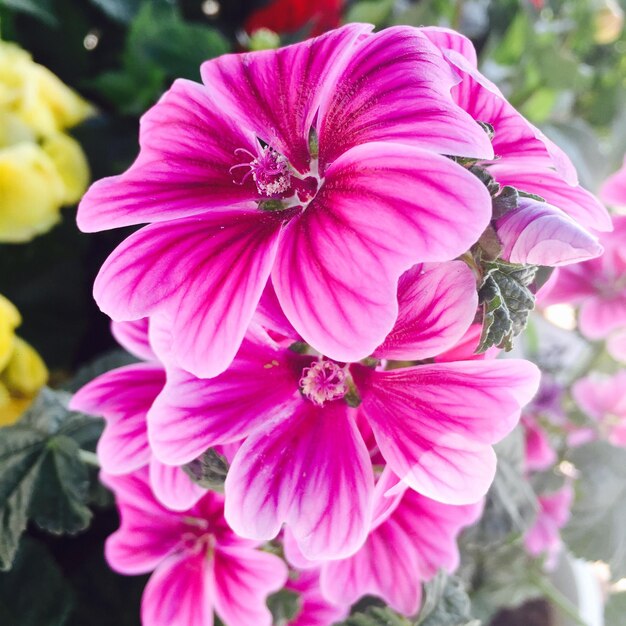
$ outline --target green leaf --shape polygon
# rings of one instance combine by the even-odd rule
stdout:
[[[274,626],[285,626],[298,615],[302,607],[301,596],[297,593],[288,589],[284,589],[267,597],[267,604],[272,614]]]
[[[473,546],[474,550],[471,578],[473,582],[472,596],[472,614],[486,624],[490,622],[492,615],[502,608],[519,606],[529,599],[540,597],[544,594],[535,583],[542,574],[540,562],[532,560],[527,554],[521,541],[516,542],[497,546]]]
[[[411,626],[410,622],[404,617],[399,615],[387,607],[370,607],[364,612],[351,615],[341,626]]]
[[[195,79],[199,78],[199,68],[202,62],[228,52],[229,45],[226,39],[216,30],[208,26],[185,22],[174,8],[145,1],[132,23],[127,43],[125,58],[128,63],[142,66],[146,62],[154,64],[161,68],[168,76]]]
[[[140,0],[91,0],[92,3],[97,6],[109,17],[117,21],[125,24],[130,23],[137,13],[140,6]]]
[[[603,442],[594,442],[571,451],[568,459],[580,473],[576,485],[576,498],[569,523],[563,530],[562,535],[570,550],[576,555],[590,561],[602,560],[610,565],[613,577],[617,579],[626,576],[626,541],[624,541],[624,520],[626,520],[626,450],[612,446]]]
[[[11,448],[7,446],[8,441],[3,432],[0,441],[0,572],[10,569],[18,549],[20,537],[26,528],[28,517],[28,509],[41,462],[37,453],[38,438],[31,433],[25,432],[16,433],[11,439]]]
[[[529,287],[536,275],[537,267],[512,264],[504,261],[483,261],[484,277],[479,293],[480,302],[483,306],[484,317],[482,335],[477,351],[483,352],[493,345],[508,351],[512,349],[513,338],[520,334],[526,326],[529,314],[533,310],[535,302],[534,296]]]
[[[622,592],[620,593],[615,593],[610,595],[605,607],[605,626],[624,626],[624,616],[626,616],[626,592]]]
[[[55,534],[69,533],[73,534],[85,529],[89,524],[92,514],[86,505],[89,491],[89,480],[87,468],[79,457],[79,447],[76,442],[66,436],[59,436],[49,440],[45,448],[45,453],[40,467],[39,478],[33,493],[29,514],[30,518],[42,529]]]
[[[72,610],[74,602],[72,591],[55,562],[43,545],[33,539],[26,539],[21,546],[13,568],[10,572],[0,573],[0,623],[7,626],[65,626]]]
[[[52,4],[51,0],[1,0],[0,4],[12,10],[29,14],[50,26],[55,26],[59,23],[53,12]]]
[[[372,23],[377,26],[384,25],[390,17],[394,6],[394,0],[363,0],[352,5],[347,14],[345,22],[357,22]]]
[[[223,492],[224,485],[228,470],[228,463],[224,457],[211,448],[197,459],[183,466],[185,473],[196,483],[202,487],[209,490]]]
[[[30,517],[42,528],[55,533],[74,533],[86,528],[91,518],[91,513],[86,504],[89,494],[89,483],[87,470],[79,456],[79,445],[93,446],[102,429],[102,422],[67,409],[68,395],[44,388],[18,424],[2,429],[0,440],[0,569],[5,570],[10,567],[17,550],[20,538]]]
[[[495,446],[498,461],[496,475],[487,497],[485,511],[478,526],[484,532],[482,540],[483,545],[506,540],[512,535],[520,535],[528,529],[534,521],[538,507],[536,497],[529,483],[525,478],[524,469],[525,442],[523,429],[518,427],[502,441]]]
[[[491,56],[495,62],[505,65],[513,65],[517,63],[524,53],[528,44],[528,35],[531,28],[525,12],[520,11],[512,21],[505,35]]]
[[[431,612],[420,617],[415,626],[480,626],[480,622],[471,616],[471,602],[460,579],[453,577],[449,577],[443,589],[441,597],[435,607]]]

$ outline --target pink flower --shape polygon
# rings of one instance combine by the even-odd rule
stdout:
[[[567,302],[580,307],[578,322],[581,333],[590,340],[606,339],[612,332],[626,328],[626,253],[624,245],[626,238],[626,216],[613,216],[614,232],[603,233],[600,240],[606,251],[600,258],[594,259],[572,266],[559,269],[551,287],[542,298],[542,304],[550,304]]]
[[[452,506],[433,501],[403,486],[387,469],[379,480],[376,491],[375,516],[370,533],[363,547],[350,558],[322,563],[320,582],[322,595],[333,604],[346,603],[353,604],[366,594],[380,597],[393,609],[408,616],[416,615],[420,607],[422,584],[433,578],[440,568],[452,573],[459,566],[459,553],[456,539],[462,529],[474,523],[483,511],[483,502],[462,506]],[[286,557],[300,567],[307,567],[307,563],[287,535],[285,543]]]
[[[603,377],[596,375],[589,376],[576,382],[571,390],[575,401],[586,414],[596,422],[600,435],[614,445],[626,447],[626,396],[625,392],[626,378],[626,369],[610,377]]]
[[[348,616],[350,609],[349,601],[342,599],[339,605],[332,604],[322,595],[320,587],[320,569],[309,569],[296,572],[295,578],[291,577],[284,588],[299,594],[299,610],[295,617],[288,621],[288,626],[330,626],[342,621]]]
[[[600,256],[604,250],[596,238],[585,230],[564,212],[544,202],[522,197],[517,208],[510,211],[495,221],[497,235],[503,244],[502,258],[513,263],[549,266],[569,265]]]
[[[278,557],[256,549],[256,544],[236,537],[223,518],[223,497],[210,491],[193,507],[183,512],[173,512],[165,508],[154,498],[148,483],[147,470],[121,477],[104,474],[102,479],[115,493],[121,520],[120,528],[106,541],[105,554],[109,565],[118,573],[134,575],[153,572],[143,594],[141,613],[143,626],[212,626],[214,610],[227,626],[271,626],[272,618],[265,602],[268,595],[283,587],[287,577],[287,567]]]
[[[167,464],[183,464],[197,457],[208,448],[247,437],[233,460],[226,482],[226,519],[239,535],[264,540],[276,536],[284,522],[288,525],[307,559],[336,559],[350,556],[362,546],[370,529],[374,483],[370,453],[364,439],[371,431],[384,460],[407,484],[427,497],[448,504],[469,504],[483,497],[493,478],[496,459],[491,445],[504,437],[517,423],[521,406],[530,400],[538,387],[538,370],[528,362],[516,360],[431,363],[385,370],[381,367],[391,359],[400,361],[426,359],[457,344],[472,323],[477,305],[475,278],[465,263],[457,261],[429,266],[416,266],[401,277],[398,290],[399,310],[397,324],[367,364],[337,362],[328,358],[294,352],[264,337],[249,335],[229,369],[215,379],[199,379],[179,369],[168,370],[167,384],[148,414],[149,438],[156,456]]]
[[[596,198],[578,185],[575,168],[565,153],[519,113],[505,98],[498,88],[477,70],[476,53],[471,42],[456,32],[440,28],[427,28],[422,31],[441,49],[451,65],[462,77],[461,83],[453,89],[453,97],[474,119],[490,124],[495,132],[493,143],[496,161],[482,163],[499,184],[512,186],[521,191],[541,196],[549,203],[540,208],[535,202],[524,200],[513,219],[524,234],[525,244],[516,244],[515,232],[501,234],[509,248],[518,248],[514,256],[521,262],[537,262],[550,265],[575,262],[576,258],[590,258],[598,253],[593,237],[580,226],[604,232],[611,229],[610,215]],[[521,261],[531,251],[536,261]],[[535,220],[541,221],[543,227],[528,225]],[[571,217],[572,221],[566,220],[558,209]]]
[[[196,485],[180,467],[164,465],[153,456],[148,443],[146,416],[155,399],[162,390],[165,383],[165,371],[158,362],[131,365],[110,371],[91,381],[75,394],[70,404],[73,409],[104,417],[106,426],[98,442],[97,453],[102,469],[111,476],[127,474],[148,466],[150,482],[155,495],[164,506],[176,510],[185,510],[194,505],[204,494],[205,490]],[[113,327],[116,338],[127,349],[138,356],[155,359],[147,339],[147,324],[143,320],[138,322],[117,324]]]
[[[574,495],[572,486],[568,482],[560,489],[553,493],[538,496],[539,510],[534,525],[525,533],[524,540],[526,549],[530,555],[535,557],[545,554],[546,558],[545,566],[547,570],[555,569],[563,545],[560,536],[560,530],[569,521],[571,507]]]
[[[442,155],[453,154],[488,159],[494,155],[486,133],[451,99],[450,91],[459,78],[419,29],[398,26],[372,35],[369,26],[353,24],[320,37],[279,50],[223,56],[202,65],[203,85],[180,79],[142,119],[139,157],[126,174],[96,182],[80,204],[78,222],[82,230],[91,231],[150,222],[123,242],[104,263],[94,288],[99,306],[116,321],[150,316],[170,319],[175,359],[179,366],[199,376],[214,376],[227,368],[240,345],[266,283],[270,277],[282,309],[299,334],[319,351],[339,361],[366,358],[391,330],[397,314],[396,289],[399,276],[417,262],[445,261],[457,257],[473,244],[490,221],[491,203],[485,187],[468,171]]]
[[[626,363],[626,329],[616,333],[608,338],[607,343],[607,350],[612,357],[617,361],[624,363]]]
[[[548,375],[543,373],[539,391],[523,412],[521,423],[524,429],[525,437],[525,467],[527,471],[543,471],[554,465],[557,460],[557,454],[543,425],[544,421],[551,425],[569,430],[570,424],[563,409],[564,393],[563,387]]]
[[[604,202],[610,205],[621,206],[626,206],[626,157],[621,168],[607,179],[602,186],[600,191],[600,195]]]
[[[525,437],[525,467],[526,471],[543,471],[553,466],[557,460],[557,454],[550,442],[548,434],[542,427],[540,423],[532,415],[523,415],[522,420]]]

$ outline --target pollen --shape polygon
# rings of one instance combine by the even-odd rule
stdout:
[[[253,159],[248,163],[241,163],[231,168],[231,174],[234,169],[242,167],[249,169],[241,181],[240,185],[251,175],[261,196],[270,197],[275,197],[280,196],[286,192],[291,188],[291,174],[288,160],[269,146],[265,146],[261,151],[259,155],[255,157],[246,150],[240,148],[237,152],[247,153]]]
[[[303,370],[299,383],[302,394],[317,406],[323,406],[326,402],[342,398],[348,393],[347,375],[345,369],[334,362],[321,359]]]

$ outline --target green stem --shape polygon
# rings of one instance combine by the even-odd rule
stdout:
[[[82,462],[93,467],[100,468],[100,464],[97,455],[93,452],[81,449],[79,451],[79,457]]]
[[[579,626],[588,626],[581,618],[575,606],[553,585],[551,581],[540,575],[533,575],[531,578],[532,583],[543,593],[548,600],[574,622]]]

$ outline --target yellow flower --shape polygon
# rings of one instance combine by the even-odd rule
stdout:
[[[44,139],[42,145],[43,150],[52,160],[64,184],[64,191],[63,204],[73,204],[78,202],[88,186],[90,175],[89,167],[85,156],[79,144],[71,137],[63,133],[56,133]]]
[[[0,372],[4,370],[10,359],[14,349],[15,334],[14,331],[21,323],[21,317],[16,307],[7,299],[0,294]]]
[[[38,144],[21,143],[16,145],[0,149],[0,242],[25,242],[48,230],[59,221],[61,208],[68,193],[64,181],[53,160]]]
[[[14,331],[21,321],[19,312],[7,299],[0,295],[0,426],[13,424],[30,404],[37,393],[47,382],[48,374],[45,364],[36,351],[26,342],[17,336]]]
[[[49,230],[59,221],[62,206],[77,203],[89,183],[89,170],[86,158],[79,144],[62,131],[80,122],[93,113],[92,107],[46,68],[34,62],[29,54],[17,45],[0,41],[0,242],[25,242]]]
[[[93,108],[82,98],[45,67],[34,62],[29,54],[14,44],[0,41],[0,105],[15,114],[39,135],[43,136],[72,127],[93,114]]]

